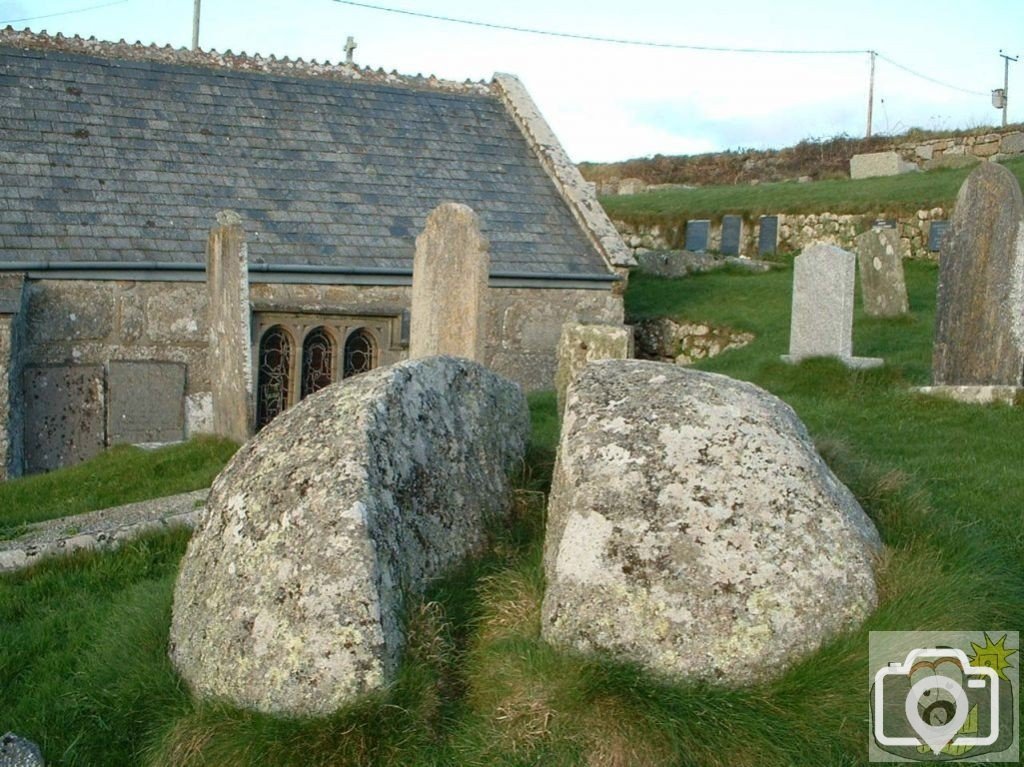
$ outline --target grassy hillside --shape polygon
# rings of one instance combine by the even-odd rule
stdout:
[[[926,172],[857,180],[839,179],[804,183],[786,182],[745,186],[711,186],[692,189],[666,189],[634,195],[603,197],[601,203],[612,218],[635,224],[677,224],[686,220],[706,218],[717,220],[724,214],[742,214],[752,219],[765,214],[827,212],[857,214],[865,213],[912,214],[918,210],[941,206],[949,209],[970,169],[940,169]],[[1016,158],[1003,163],[1020,179],[1024,179],[1024,158]]]
[[[638,178],[649,184],[683,184],[714,185],[745,184],[751,181],[770,182],[807,176],[816,180],[848,177],[850,159],[854,155],[888,150],[903,143],[950,137],[986,134],[998,130],[990,126],[970,130],[944,131],[911,130],[899,135],[878,135],[868,138],[842,135],[823,139],[808,138],[791,147],[764,150],[740,149],[694,155],[658,155],[610,163],[580,162],[579,169],[587,180],[598,182],[628,178]],[[1022,124],[1007,126],[1011,130],[1024,128]]]
[[[908,388],[929,378],[936,272],[932,265],[907,263],[912,316],[894,321],[856,317],[855,354],[885,356],[888,365],[877,371],[850,371],[827,359],[790,366],[778,361],[788,342],[791,272],[750,275],[721,272],[675,281],[635,275],[625,298],[631,317],[667,316],[720,322],[758,334],[753,343],[700,365],[762,385],[795,406],[827,458],[876,522],[886,546],[878,571],[881,604],[865,626],[835,639],[770,683],[739,689],[676,683],[604,657],[585,657],[552,648],[539,639],[542,576],[543,503],[557,431],[551,394],[531,398],[535,432],[512,523],[494,531],[490,553],[438,584],[407,613],[409,647],[395,685],[327,718],[279,719],[192,699],[167,660],[167,636],[176,566],[187,542],[181,532],[140,540],[110,554],[80,554],[0,578],[0,723],[42,744],[50,765],[300,765],[304,767],[350,765],[599,767],[857,765],[867,763],[866,684],[868,630],[1017,628],[1024,620],[1024,543],[1019,516],[1024,504],[1024,409],[970,406],[917,397]]]

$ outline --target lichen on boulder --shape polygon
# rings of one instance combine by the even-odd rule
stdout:
[[[542,609],[542,636],[554,644],[582,651],[600,651],[674,678],[741,684],[772,677],[837,633],[860,624],[877,603],[872,565],[881,544],[876,530],[849,490],[836,478],[815,451],[805,428],[788,405],[752,384],[662,363],[618,360],[587,365],[569,390],[549,507],[544,556],[547,587]]]
[[[279,416],[242,448],[214,482],[204,515],[184,559],[175,592],[171,634],[171,658],[198,697],[226,699],[240,706],[286,715],[326,715],[361,694],[392,681],[403,649],[403,611],[410,595],[421,593],[428,583],[484,546],[488,525],[509,511],[509,471],[522,459],[529,430],[529,412],[519,386],[471,361],[447,357],[429,357],[384,368],[331,385]]]

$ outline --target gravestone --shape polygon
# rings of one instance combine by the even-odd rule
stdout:
[[[28,473],[49,471],[64,466],[69,466],[94,457],[103,451],[106,443],[105,421],[104,371],[101,365],[55,365],[51,366],[26,366],[24,370],[24,399],[26,411],[24,440],[26,469]]]
[[[697,252],[702,252],[706,250],[708,246],[710,227],[710,220],[689,220],[686,225],[684,249],[688,251]]]
[[[941,250],[933,357],[933,383],[937,386],[995,386],[1019,388],[1024,382],[1024,304],[1024,201],[1019,183],[1011,172],[998,164],[985,162],[970,174],[959,191],[949,231]]]
[[[852,494],[818,457],[806,429],[788,404],[752,384],[668,364],[635,360],[608,360],[586,365],[569,389],[548,508],[544,548],[546,585],[540,624],[544,640],[583,652],[607,653],[660,674],[721,684],[746,684],[776,677],[830,638],[861,623],[878,602],[872,564],[882,548],[877,531]]]
[[[909,307],[900,247],[900,240],[898,230],[886,227],[868,230],[856,237],[857,258],[861,284],[862,304],[866,314],[875,317],[895,317],[907,314]]]
[[[928,251],[937,253],[941,251],[943,240],[949,228],[949,222],[944,220],[933,220],[930,224],[929,228],[928,247]]]
[[[469,206],[450,202],[441,204],[428,217],[425,228],[417,237],[413,269],[411,323],[409,359],[436,355],[450,355],[483,362],[485,353],[487,298],[489,266],[489,241],[481,234],[478,216]]]
[[[633,328],[629,326],[596,324],[565,323],[562,327],[558,348],[555,382],[558,412],[561,417],[564,410],[566,389],[582,368],[591,362],[604,359],[627,359],[633,357],[634,347],[634,339]]]
[[[810,357],[836,357],[848,367],[864,368],[882,365],[883,359],[854,357],[852,353],[852,327],[855,281],[855,255],[832,245],[813,244],[794,259],[794,271],[789,355],[782,356],[784,361],[795,363]]]
[[[530,424],[526,399],[518,385],[469,360],[432,357],[398,363],[339,381],[309,396],[274,419],[238,451],[213,484],[205,510],[183,560],[175,591],[169,652],[176,667],[198,698],[230,700],[234,705],[290,716],[327,715],[358,696],[394,682],[404,644],[403,610],[435,579],[484,548],[491,525],[504,524],[511,507],[508,473],[522,461]]]
[[[111,361],[108,366],[107,431],[109,444],[147,444],[177,442],[185,439],[185,391],[186,369],[185,364],[170,362],[131,361]]]
[[[759,220],[758,243],[758,254],[761,256],[768,255],[772,255],[776,253],[778,240],[778,216],[762,216]]]
[[[251,344],[251,312],[249,298],[247,243],[239,214],[225,209],[216,215],[217,224],[210,232],[207,245],[207,285],[210,326],[209,333],[209,361],[214,433],[242,443],[251,435],[254,424],[254,389]]]
[[[723,255],[730,256],[736,256],[740,255],[740,248],[742,237],[743,220],[741,216],[737,215],[725,215],[722,222],[720,251]]]

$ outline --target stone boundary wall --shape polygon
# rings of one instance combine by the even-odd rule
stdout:
[[[976,160],[1000,160],[1024,154],[1024,131],[1016,130],[1000,131],[979,135],[958,136],[921,141],[903,142],[893,147],[903,160],[914,163],[920,168],[926,170],[938,167],[945,167],[966,164]]]
[[[944,167],[961,167],[985,159],[998,161],[1024,154],[1024,130],[1017,128],[1009,128],[1005,130],[994,130],[989,133],[893,143],[874,149],[871,153],[896,152],[902,160],[912,163],[922,170]],[[593,185],[598,196],[630,195],[670,188],[680,189],[695,188],[692,184],[674,184],[670,183],[650,184],[639,178],[627,177],[608,179]],[[809,182],[812,178],[805,176],[791,179],[800,182]],[[755,184],[760,182],[753,179],[750,183]]]
[[[901,255],[905,258],[936,260],[939,254],[928,249],[930,223],[934,220],[946,220],[951,213],[940,207],[918,210],[912,217],[898,217],[881,213],[877,215],[821,213],[817,214],[779,214],[777,253],[796,253],[813,243],[831,244],[854,252],[856,236],[872,227],[876,219],[894,222],[899,231]],[[616,219],[615,224],[629,247],[635,251],[639,249],[657,250],[679,248],[685,222],[672,228],[655,225],[636,226]],[[758,221],[745,219],[739,253],[749,257],[758,257]],[[721,245],[721,222],[712,222],[707,251],[717,252]]]

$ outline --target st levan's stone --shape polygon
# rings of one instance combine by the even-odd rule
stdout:
[[[882,359],[856,357],[852,356],[852,331],[855,276],[855,255],[832,245],[814,244],[794,259],[794,271],[789,355],[782,357],[786,361],[795,363],[810,357],[835,357],[849,367],[873,367],[883,364]]]
[[[487,525],[508,511],[508,470],[521,460],[529,430],[528,409],[519,386],[468,360],[432,356],[383,368],[330,385],[276,418],[239,451],[213,484],[205,513],[185,555],[175,592],[171,636],[171,658],[198,697],[226,699],[240,706],[287,715],[325,715],[357,696],[392,681],[403,647],[402,611],[407,598],[484,545]]]
[[[633,357],[634,345],[633,329],[628,326],[570,323],[563,324],[558,350],[558,364],[555,379],[558,411],[560,415],[564,410],[566,389],[581,369],[590,362],[603,359],[625,359]]]
[[[465,204],[443,203],[429,215],[424,231],[417,237],[413,271],[410,346],[409,359],[441,354],[457,356],[483,362],[487,332],[485,325],[489,268],[489,242],[480,232],[479,220],[475,212]]]
[[[865,313],[874,317],[895,317],[907,314],[909,307],[900,247],[899,231],[893,228],[874,228],[857,236],[856,240],[857,258],[861,283],[862,300]]]
[[[1010,171],[995,163],[982,163],[968,177],[960,189],[951,222],[941,250],[933,359],[933,383],[940,386],[1021,386],[1024,373],[1024,204],[1019,183]]]
[[[544,556],[547,589],[542,608],[542,634],[551,643],[584,651],[600,651],[680,679],[745,683],[772,677],[837,633],[860,624],[877,603],[873,564],[881,543],[872,522],[815,451],[805,428],[788,405],[752,384],[663,363],[615,360],[588,364],[569,389],[549,506]]]

